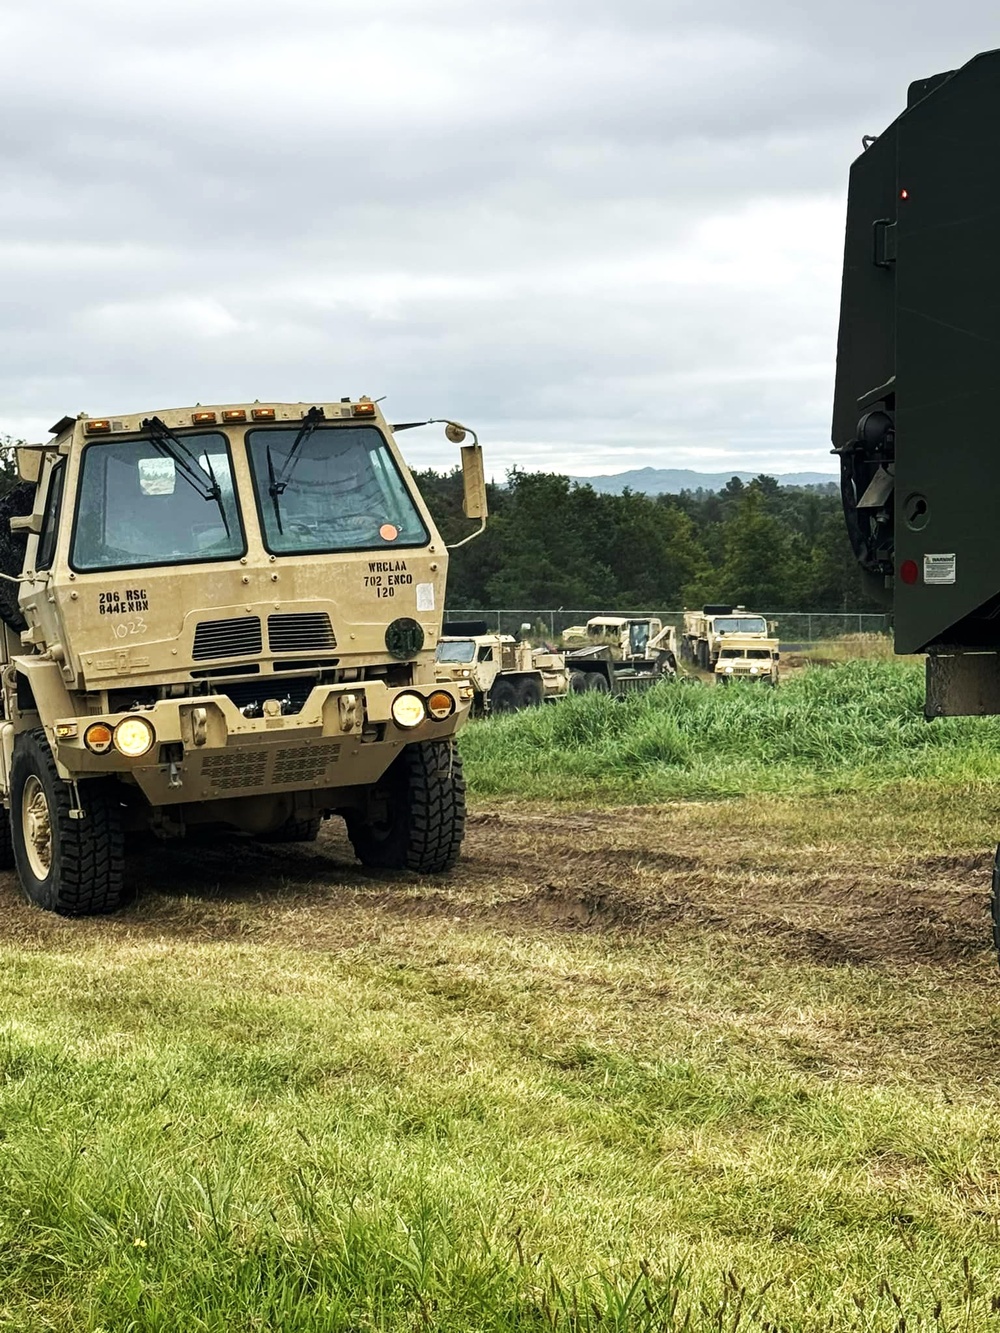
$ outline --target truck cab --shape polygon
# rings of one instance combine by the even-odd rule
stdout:
[[[315,835],[322,817],[343,814],[357,854],[365,864],[441,870],[458,855],[463,809],[451,740],[468,715],[473,690],[465,683],[438,683],[433,662],[445,591],[447,552],[377,403],[362,398],[317,404],[237,404],[60,420],[49,443],[18,450],[22,479],[11,522],[24,562],[4,571],[0,782],[11,821],[0,830],[0,857],[15,861],[30,898],[67,914],[112,910],[122,898],[121,834],[126,827],[177,836],[194,824],[215,824],[274,839]],[[413,836],[418,788],[448,788],[448,818],[431,843]],[[83,884],[73,865],[100,828],[106,848],[96,859],[104,869]],[[467,473],[467,507],[485,522],[485,499],[474,457]]]

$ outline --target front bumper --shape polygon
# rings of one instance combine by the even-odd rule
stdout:
[[[299,713],[247,718],[226,695],[161,700],[152,706],[126,713],[57,719],[49,737],[60,773],[66,780],[111,774],[135,782],[154,806],[281,792],[364,786],[378,781],[402,746],[415,741],[447,739],[467,721],[472,691],[468,686],[434,686],[453,695],[454,712],[440,722],[429,718],[414,728],[403,728],[392,719],[392,700],[402,693],[417,693],[426,699],[432,688],[390,687],[378,681],[314,687]],[[132,760],[113,749],[102,755],[92,753],[83,742],[84,731],[96,721],[112,727],[129,716],[141,716],[153,726],[156,740],[147,754]]]

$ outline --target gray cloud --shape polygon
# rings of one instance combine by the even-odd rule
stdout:
[[[0,19],[6,69],[0,90],[0,429],[36,433],[65,411],[103,412],[202,401],[388,394],[391,415],[459,415],[480,427],[496,472],[513,463],[598,472],[641,463],[826,468],[845,177],[863,132],[878,131],[902,106],[908,80],[961,62],[994,40],[984,3],[809,6],[777,0],[689,3],[685,0],[513,0],[494,12],[456,0],[369,0],[364,7],[322,0],[146,0],[42,1]],[[444,445],[408,436],[408,449],[418,463],[450,461]]]

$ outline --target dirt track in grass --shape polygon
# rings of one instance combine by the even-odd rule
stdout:
[[[269,846],[238,838],[154,846],[130,855],[127,875],[138,891],[135,903],[114,918],[69,922],[43,914],[23,903],[13,875],[0,875],[0,941],[54,948],[147,936],[216,939],[240,936],[310,949],[348,949],[401,929],[432,931],[436,922],[511,933],[582,931],[669,937],[694,929],[750,945],[757,938],[790,959],[834,967],[850,964],[893,970],[917,963],[959,970],[971,980],[995,982],[988,930],[990,851],[981,845],[923,855],[912,834],[895,837],[866,821],[864,808],[831,801],[741,801],[590,809],[478,803],[471,812],[463,860],[449,876],[435,878],[366,872],[356,863],[339,820],[329,821],[315,845]]]

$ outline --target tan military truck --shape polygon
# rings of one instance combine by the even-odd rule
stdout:
[[[762,639],[752,635],[735,634],[726,634],[722,643],[714,671],[715,679],[718,684],[727,685],[735,681],[743,680],[761,682],[776,688],[779,680],[779,644],[777,639]]]
[[[681,639],[681,656],[706,671],[714,671],[725,636],[737,634],[763,639],[767,638],[771,630],[765,617],[748,611],[742,606],[722,605],[706,605],[699,611],[685,611]]]
[[[437,646],[436,660],[438,680],[444,682],[470,682],[474,690],[473,713],[478,716],[516,711],[564,696],[569,691],[569,676],[563,654],[544,648],[534,648],[525,641],[517,641],[512,635],[489,632],[486,622],[470,621],[466,622],[445,622],[442,637]]]
[[[584,626],[569,627],[562,633],[568,649],[566,655],[570,690],[574,692],[593,691],[616,694],[644,688],[665,676],[677,675],[676,633],[672,625],[665,626],[656,617],[630,617],[605,615],[590,618]],[[573,647],[577,641],[585,646]]]
[[[458,855],[464,828],[464,783],[452,737],[468,716],[473,687],[436,680],[434,660],[444,601],[448,554],[377,404],[362,398],[317,404],[241,404],[60,420],[50,442],[17,451],[22,485],[4,502],[15,533],[1,542],[0,791],[10,818],[0,821],[0,859],[16,866],[26,894],[38,905],[70,916],[109,912],[125,900],[123,836],[129,829],[176,837],[195,825],[222,826],[277,841],[313,839],[326,816],[341,815],[363,865],[431,873],[449,869]],[[485,525],[487,503],[478,441],[462,449],[466,515]],[[461,444],[465,429],[446,422],[448,439]]]

